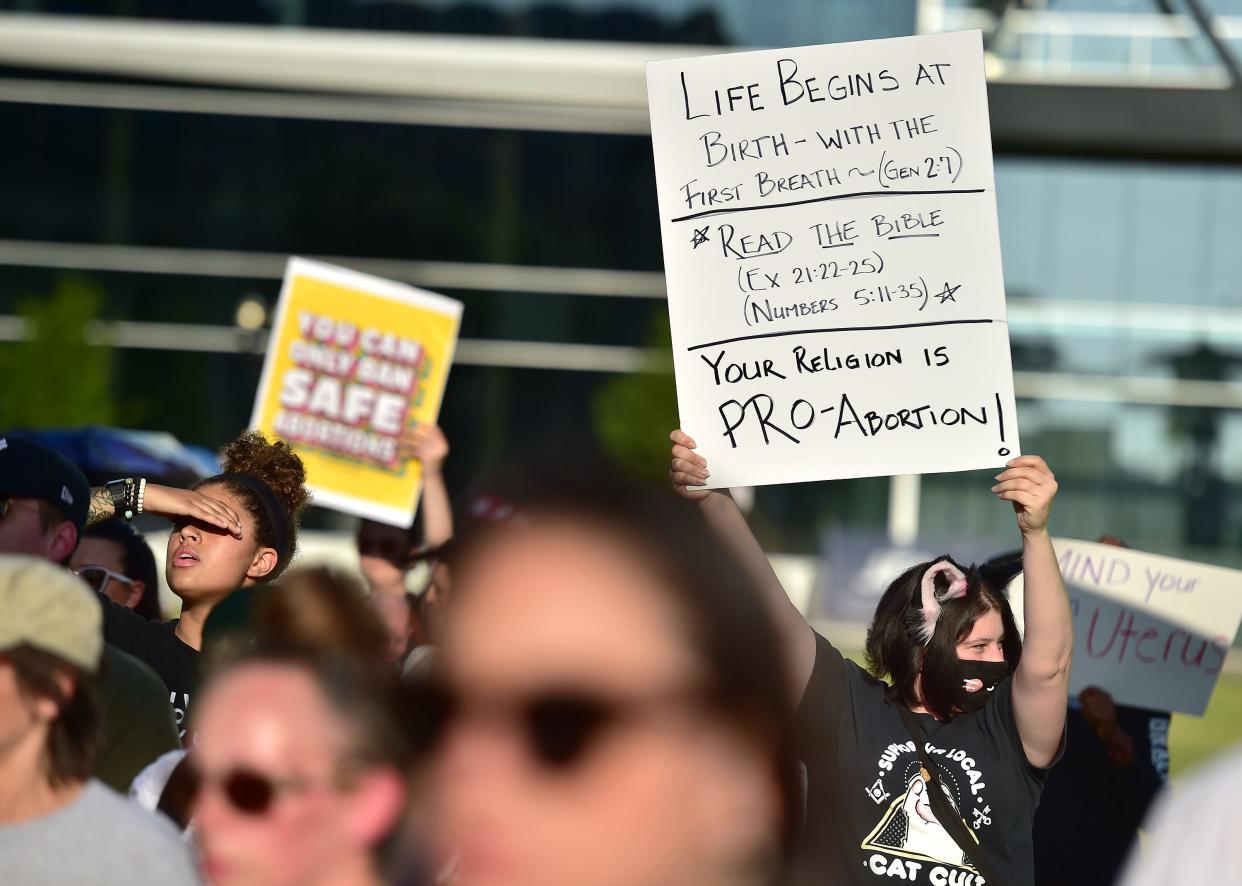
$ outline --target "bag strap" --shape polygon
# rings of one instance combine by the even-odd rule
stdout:
[[[987,886],[1001,886],[1001,882],[984,856],[980,844],[951,803],[948,796],[942,788],[936,766],[925,749],[926,737],[923,730],[907,707],[898,699],[893,699],[893,703],[913,741],[921,764],[921,773],[928,788],[929,802],[938,821],[970,860],[973,866],[985,879]]]

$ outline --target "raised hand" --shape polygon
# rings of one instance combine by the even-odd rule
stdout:
[[[673,443],[670,462],[669,477],[675,491],[681,495],[692,500],[702,501],[712,494],[712,490],[692,488],[702,486],[710,476],[705,458],[694,452],[697,443],[680,429],[670,432],[670,439]]]
[[[145,487],[143,512],[156,514],[173,520],[184,517],[223,529],[240,539],[242,535],[242,525],[239,515],[228,505],[197,491],[173,488],[149,483]]]
[[[441,429],[435,424],[424,423],[408,428],[398,444],[398,457],[403,460],[415,459],[421,462],[425,470],[439,470],[449,453],[449,445]]]
[[[1020,531],[1025,535],[1046,531],[1052,502],[1059,488],[1055,478],[1045,461],[1037,455],[1019,456],[1008,462],[1006,470],[996,476],[997,484],[991,488],[998,498],[1011,502],[1013,506]]]

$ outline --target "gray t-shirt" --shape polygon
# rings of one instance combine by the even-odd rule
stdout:
[[[199,882],[191,858],[171,822],[145,811],[93,778],[72,803],[47,815],[14,824],[0,825],[0,880],[25,886],[61,886],[65,884],[91,884],[95,886],[125,886],[147,884],[165,886],[194,886]]]

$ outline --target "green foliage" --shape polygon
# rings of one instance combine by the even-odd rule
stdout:
[[[1206,762],[1242,742],[1242,674],[1227,665],[1220,677],[1203,718],[1176,713],[1172,718],[1169,743],[1170,749],[1171,773],[1174,778]],[[1233,648],[1230,659],[1236,659],[1240,650]]]
[[[92,423],[113,424],[116,418],[113,351],[109,347],[86,344],[88,328],[99,318],[103,297],[99,286],[78,276],[59,278],[50,296],[26,296],[17,303],[16,315],[25,321],[28,334],[24,341],[0,343],[0,427],[40,428],[73,426]]]
[[[642,371],[616,377],[604,384],[594,398],[592,408],[596,435],[606,454],[637,474],[658,479],[666,474],[670,444],[667,435],[678,426],[676,394],[672,368],[671,341],[667,312],[662,310],[653,315],[645,343],[652,355]]]

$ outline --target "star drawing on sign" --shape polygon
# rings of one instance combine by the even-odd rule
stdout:
[[[943,304],[949,301],[956,303],[955,294],[961,288],[961,284],[953,285],[946,283],[944,288],[940,293],[936,293],[935,297],[939,299],[939,303]]]
[[[704,243],[708,241],[707,233],[710,226],[708,226],[701,229],[696,228],[692,240],[692,246],[696,249]]]

